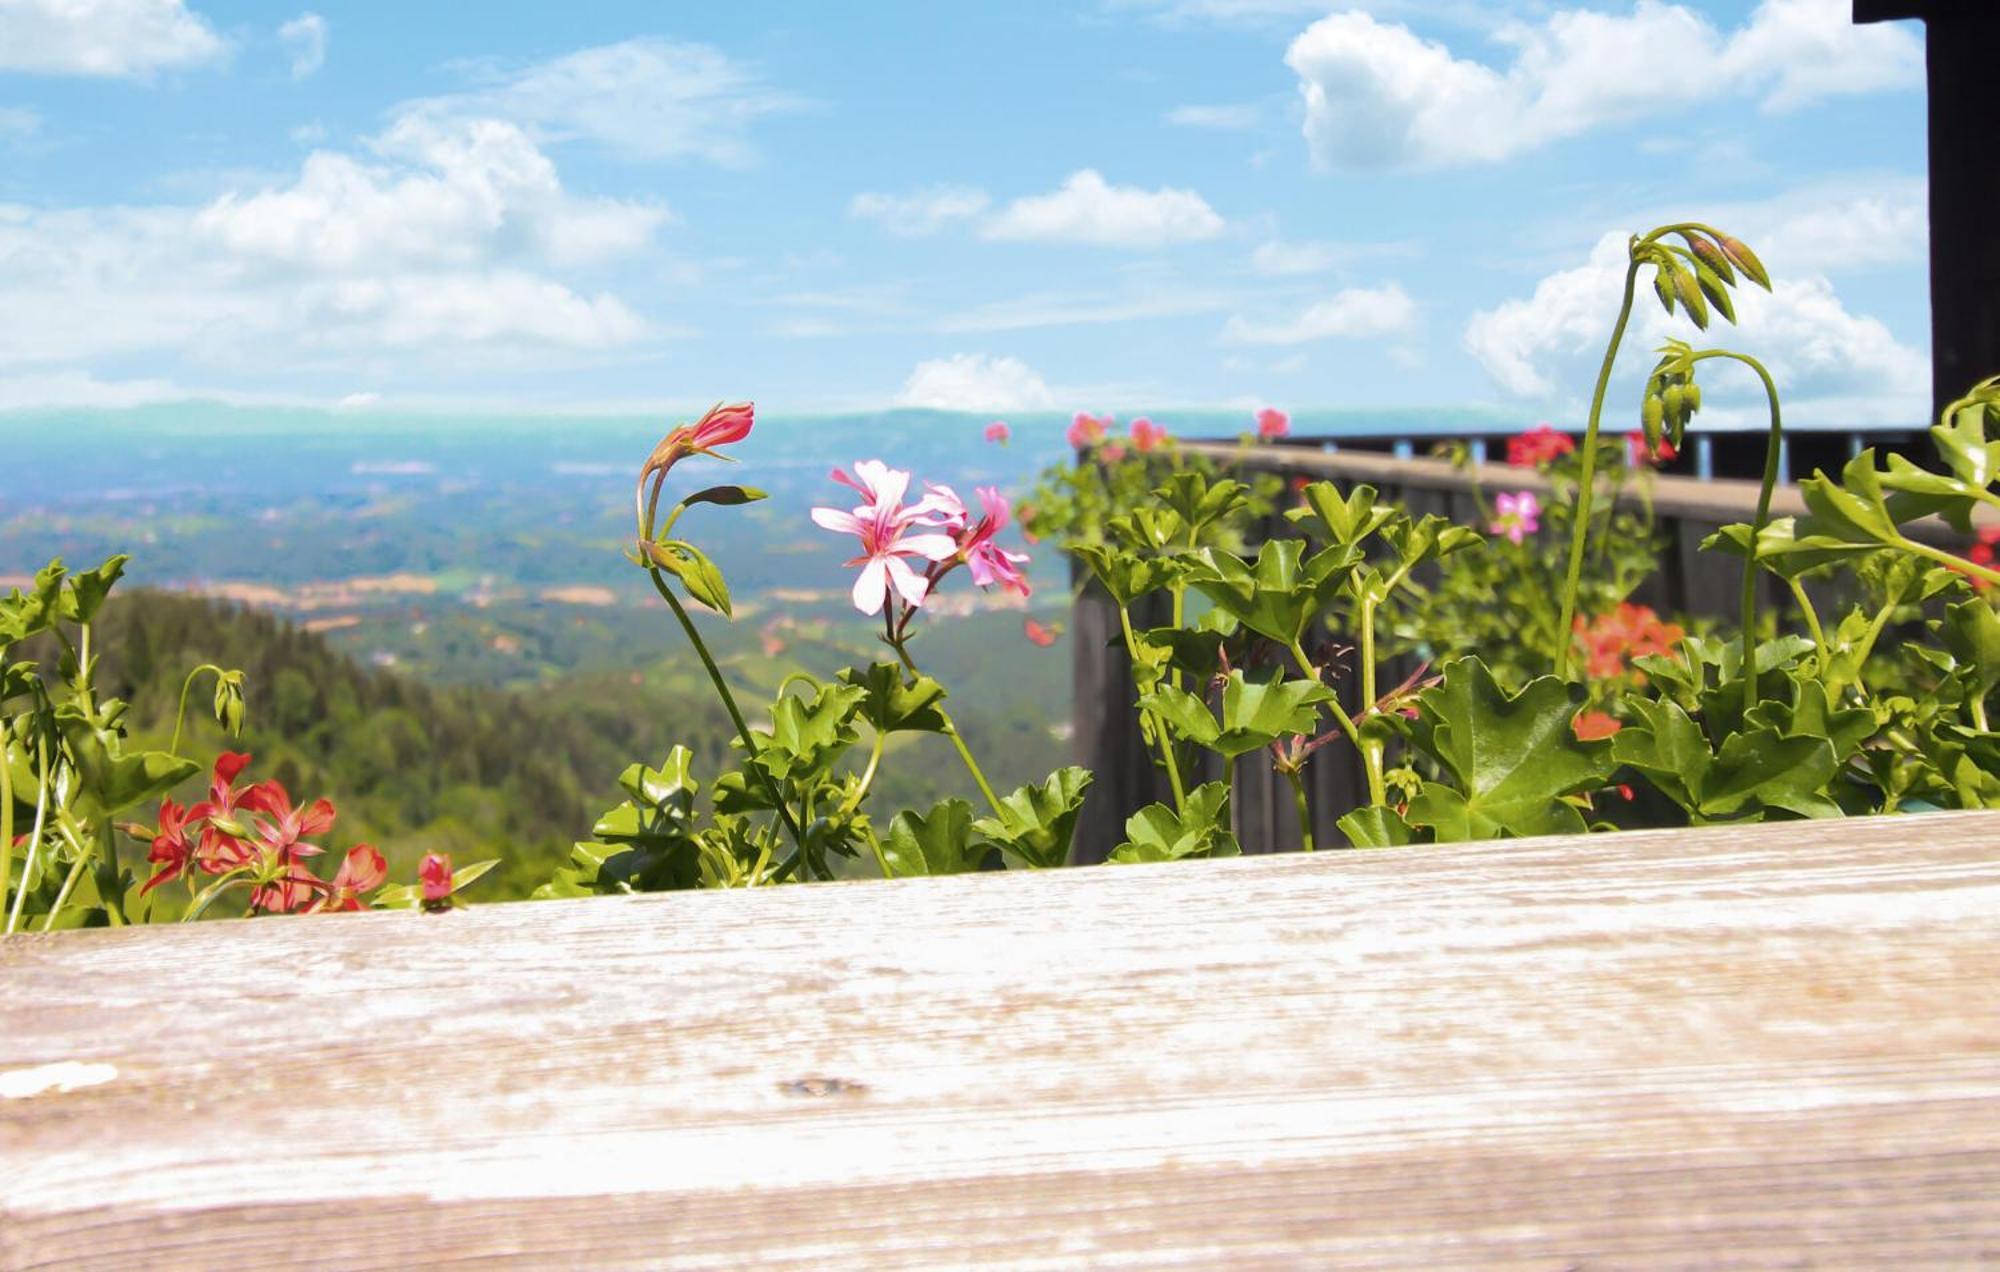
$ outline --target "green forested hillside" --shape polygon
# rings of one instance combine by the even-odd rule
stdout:
[[[423,852],[437,847],[463,858],[504,856],[491,891],[519,896],[538,883],[611,800],[616,776],[626,763],[664,750],[668,735],[693,747],[712,771],[732,732],[723,713],[674,677],[630,672],[583,675],[532,691],[432,687],[391,672],[364,668],[312,634],[261,613],[195,597],[142,591],[116,597],[99,618],[96,647],[104,651],[100,682],[132,702],[134,731],[160,739],[172,731],[172,715],[186,669],[205,661],[245,670],[248,679],[249,717],[241,739],[230,743],[207,716],[208,682],[204,679],[190,700],[188,754],[205,755],[227,745],[256,755],[252,777],[277,777],[297,797],[328,796],[340,811],[334,842],[374,841],[405,874]]]
[[[373,841],[389,856],[394,877],[408,878],[422,852],[443,849],[462,862],[498,855],[504,864],[479,888],[485,899],[527,895],[620,796],[615,779],[635,759],[657,763],[675,742],[695,750],[698,777],[712,782],[735,735],[693,658],[671,645],[647,645],[642,655],[665,655],[643,665],[576,671],[550,681],[510,688],[433,685],[399,672],[365,666],[321,637],[260,611],[177,593],[139,590],[114,596],[95,624],[101,686],[132,703],[132,729],[146,741],[165,743],[185,672],[204,661],[246,672],[249,710],[242,738],[228,740],[207,714],[212,682],[203,677],[190,697],[184,753],[203,759],[226,747],[255,754],[251,778],[277,777],[296,798],[327,796],[340,810],[332,846]],[[1048,730],[1046,694],[1021,690],[1058,672],[1062,660],[1019,639],[1016,617],[1000,616],[937,641],[930,652],[954,686],[958,720],[1001,788],[1042,776],[1063,748]],[[747,651],[724,660],[752,718],[785,675],[802,669],[825,675],[872,654],[808,623],[782,656]],[[948,745],[933,737],[898,740],[935,753],[897,768],[877,793],[883,807],[923,807],[946,796],[976,794]]]

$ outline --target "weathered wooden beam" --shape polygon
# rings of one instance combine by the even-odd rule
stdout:
[[[1995,125],[1995,50],[2000,47],[2000,4],[1992,0],[1854,0],[1853,17],[1859,23],[1915,18],[1926,22],[1932,339],[1934,412],[1980,380],[2000,373],[2000,236],[1993,233],[1994,208],[2000,207],[2000,128]]]
[[[1978,1266],[2000,1248],[2000,815],[1942,814],[1204,863],[486,907],[444,916],[397,913],[59,934],[0,941],[0,1267],[412,1266],[420,1263],[839,1268],[1003,1262],[1031,1266]]]

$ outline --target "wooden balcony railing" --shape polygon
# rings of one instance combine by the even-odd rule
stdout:
[[[1209,862],[484,907],[436,917],[407,912],[21,936],[0,943],[0,1268],[548,1266],[879,1268],[916,1265],[1317,1267],[1982,1266],[2000,1243],[2000,813],[1946,814]]]

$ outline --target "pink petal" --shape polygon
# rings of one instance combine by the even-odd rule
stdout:
[[[816,507],[811,510],[812,521],[823,528],[837,532],[858,535],[863,534],[863,523],[853,514],[829,507]]]
[[[917,555],[933,561],[942,561],[956,555],[959,549],[956,541],[951,536],[936,534],[916,534],[899,538],[891,550],[900,555]]]

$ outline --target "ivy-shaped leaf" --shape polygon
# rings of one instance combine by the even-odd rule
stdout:
[[[1141,700],[1141,705],[1154,710],[1187,738],[1231,758],[1262,748],[1283,737],[1312,734],[1318,721],[1318,706],[1335,696],[1324,685],[1301,679],[1285,680],[1281,671],[1274,671],[1267,681],[1249,681],[1240,670],[1232,670],[1224,684],[1220,724],[1210,712],[1206,703],[1192,694],[1166,685]]]
[[[883,842],[884,855],[893,876],[904,877],[959,874],[978,870],[989,849],[983,845],[976,851],[971,849],[972,818],[970,805],[962,799],[950,799],[937,804],[924,816],[908,810],[897,813]]]
[[[1039,785],[1024,785],[1001,800],[998,816],[978,819],[972,828],[999,847],[1010,866],[1053,869],[1066,863],[1084,796],[1093,779],[1089,771],[1073,765],[1057,771]]]
[[[908,673],[900,663],[878,662],[864,670],[849,668],[840,672],[839,681],[865,690],[859,705],[859,715],[879,733],[906,731],[942,733],[947,730],[947,721],[939,706],[947,695],[943,686],[929,675]]]
[[[1374,848],[1406,845],[1416,841],[1416,833],[1402,815],[1385,806],[1365,806],[1351,811],[1336,821],[1336,826],[1354,848]]]
[[[1534,679],[1517,695],[1507,696],[1480,659],[1462,658],[1444,666],[1442,683],[1419,693],[1415,737],[1452,779],[1452,785],[1428,781],[1411,802],[1405,818],[1411,826],[1432,826],[1440,841],[1582,831],[1582,818],[1562,797],[1605,785],[1612,769],[1605,745],[1579,741],[1570,724],[1585,700],[1581,689],[1548,676]]]
[[[1252,630],[1288,647],[1300,642],[1343,587],[1362,556],[1358,548],[1337,544],[1306,558],[1302,541],[1290,539],[1263,542],[1253,563],[1211,546],[1195,554],[1190,580],[1213,603]]]
[[[1153,804],[1141,809],[1126,821],[1127,840],[1112,851],[1108,860],[1121,864],[1170,861],[1194,857],[1221,857],[1241,855],[1240,845],[1229,827],[1229,788],[1225,782],[1210,782],[1187,793],[1184,811],[1178,812],[1166,804]]]

